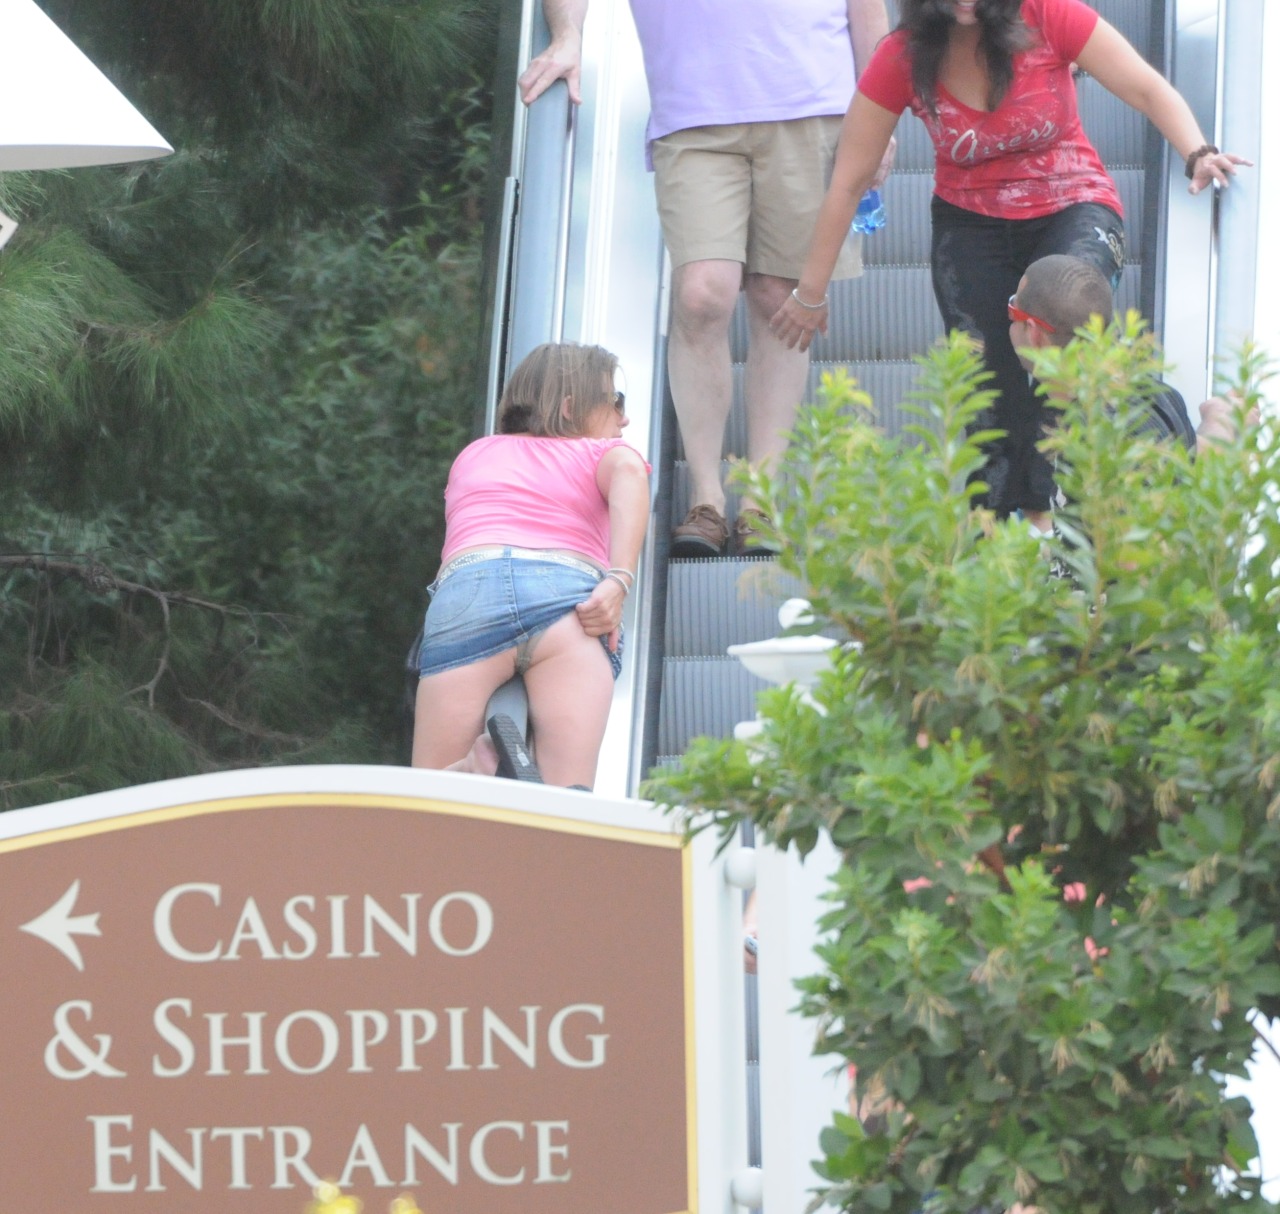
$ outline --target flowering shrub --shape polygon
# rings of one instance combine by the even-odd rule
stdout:
[[[764,732],[749,743],[702,741],[649,791],[688,814],[691,827],[726,833],[748,818],[773,842],[805,852],[826,832],[845,856],[823,924],[822,972],[803,983],[803,1009],[819,1021],[822,1047],[849,1058],[886,1112],[866,1125],[839,1113],[821,1140],[822,1201],[847,1210],[959,1212],[1019,1203],[1065,1214],[1138,1214],[1259,1209],[1258,1182],[1242,1173],[1257,1151],[1245,1098],[1224,1096],[1224,1077],[1242,1074],[1256,1042],[1248,1011],[1280,1012],[1277,924],[1280,920],[1280,505],[1272,488],[1278,445],[1254,429],[1193,463],[1184,450],[1129,437],[1156,365],[1152,343],[1133,318],[1043,355],[1036,371],[1064,405],[1049,446],[1070,504],[1055,515],[1061,534],[1043,542],[970,506],[965,480],[981,466],[980,435],[965,437],[987,402],[978,356],[958,335],[923,359],[916,428],[899,440],[873,427],[870,400],[843,376],[827,380],[823,403],[803,415],[777,474],[747,478],[786,541],[780,565],[803,581],[821,624],[859,645],[842,646],[808,700],[789,687],[760,694]],[[1241,416],[1255,403],[1265,366],[1248,350],[1240,366]],[[1055,559],[1070,577],[1046,576]]]

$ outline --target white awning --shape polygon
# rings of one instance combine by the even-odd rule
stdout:
[[[109,164],[148,159],[170,154],[174,149],[42,11],[33,0],[0,0],[0,171],[57,168]]]

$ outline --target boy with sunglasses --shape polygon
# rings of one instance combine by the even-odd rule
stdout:
[[[1109,322],[1115,309],[1110,281],[1091,263],[1067,254],[1054,254],[1032,263],[1008,302],[1010,340],[1025,369],[1032,369],[1026,352],[1051,346],[1062,347],[1073,338],[1075,331],[1097,314]],[[1163,385],[1149,403],[1149,411],[1134,429],[1135,437],[1178,440],[1194,451],[1198,439],[1180,394],[1169,385]],[[1053,529],[1050,512],[1024,511],[1024,518],[1046,534]]]
[[[1031,264],[1008,303],[1011,342],[1024,367],[1031,370],[1026,351],[1052,346],[1063,347],[1096,314],[1109,321],[1114,311],[1112,288],[1107,278],[1091,263],[1070,255],[1049,255]],[[1182,396],[1172,387],[1164,384],[1148,404],[1148,411],[1133,428],[1134,437],[1179,441],[1190,450],[1201,454],[1216,442],[1233,441],[1236,433],[1236,408],[1229,400],[1214,396],[1201,405],[1199,427],[1193,427]],[[1025,517],[1042,531],[1051,531],[1051,514],[1025,511]],[[1246,419],[1247,424],[1256,424],[1256,411]]]

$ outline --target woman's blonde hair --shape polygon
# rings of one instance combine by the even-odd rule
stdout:
[[[585,433],[589,416],[603,404],[612,403],[613,382],[618,363],[616,356],[599,346],[570,343],[546,343],[537,347],[524,358],[508,378],[499,404],[497,425],[499,433],[523,433],[543,437],[577,437]],[[562,410],[562,402],[568,397],[568,410]]]

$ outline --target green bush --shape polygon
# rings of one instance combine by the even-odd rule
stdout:
[[[820,622],[847,640],[810,696],[784,687],[758,697],[764,732],[748,744],[696,741],[679,772],[661,777],[649,790],[699,828],[730,832],[750,818],[770,841],[807,852],[825,832],[843,853],[819,952],[824,971],[802,983],[802,1010],[819,1021],[821,1046],[857,1064],[861,1083],[885,1096],[883,1126],[838,1114],[821,1141],[825,1202],[846,1210],[959,1212],[1020,1202],[1060,1214],[1144,1214],[1258,1208],[1257,1181],[1239,1174],[1256,1152],[1246,1099],[1223,1096],[1224,1078],[1242,1075],[1255,1044],[1249,1009],[1280,1011],[1276,926],[1280,919],[1280,633],[1280,507],[1272,488],[1278,443],[1255,432],[1194,462],[1179,447],[1131,440],[1128,427],[1155,370],[1153,345],[1134,319],[1043,356],[1036,374],[1066,402],[1050,444],[1070,504],[1056,516],[1063,535],[1041,545],[1023,525],[971,510],[964,478],[981,464],[979,438],[964,435],[986,402],[977,355],[958,335],[924,359],[916,428],[901,441],[870,426],[869,401],[844,377],[828,379],[822,404],[803,415],[777,476],[748,478],[786,541],[780,565],[805,583]],[[1251,404],[1266,368],[1246,351],[1239,385]],[[1047,557],[1057,557],[1073,576],[1049,578]]]

